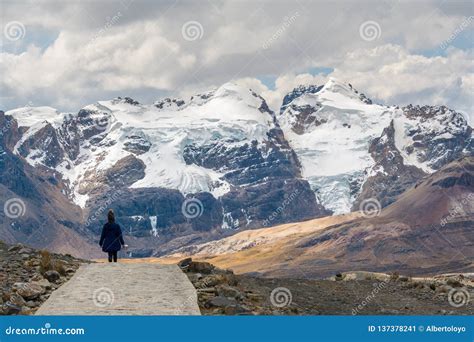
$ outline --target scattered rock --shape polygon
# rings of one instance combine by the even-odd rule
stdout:
[[[52,284],[46,279],[43,278],[43,279],[31,282],[33,284],[39,285],[47,290],[51,289],[52,288]]]
[[[446,284],[452,287],[461,287],[463,286],[461,282],[455,279],[449,278],[448,280],[447,278]]]
[[[8,247],[8,252],[15,252],[21,250],[24,246],[22,244],[18,244],[13,246],[12,245],[9,249]]]
[[[14,304],[9,301],[7,301],[2,307],[2,312],[6,315],[14,315],[19,314],[22,310],[23,309],[19,306]]]
[[[10,296],[10,300],[9,301],[13,304],[20,307],[24,306],[26,303],[26,302],[23,297],[18,294],[14,293],[13,292]]]
[[[219,274],[212,274],[207,276],[206,276],[201,279],[195,283],[195,287],[197,288],[201,288],[212,287],[219,284],[224,283],[227,279],[225,275]]]
[[[21,248],[18,252],[18,254],[26,254],[28,255],[33,253],[33,250],[29,248],[25,247]]]
[[[231,299],[223,296],[216,296],[207,302],[206,305],[208,307],[226,307],[230,306],[237,305],[237,303],[235,299]]]
[[[186,269],[190,272],[199,273],[209,274],[213,271],[215,267],[211,264],[207,262],[194,262],[194,261],[190,263],[188,268]]]
[[[452,288],[448,285],[444,285],[440,286],[436,287],[436,288],[435,292],[438,293],[448,293],[451,289]]]
[[[242,293],[236,288],[231,286],[225,285],[220,285],[216,288],[219,296],[229,297],[238,299],[242,297]]]
[[[192,262],[192,258],[188,258],[184,259],[178,262],[178,266],[183,270],[186,270]]]
[[[44,273],[44,277],[50,282],[57,282],[60,278],[61,277],[59,273],[60,272],[58,272],[54,270],[49,270]]]
[[[0,315],[13,314],[17,314],[26,315],[34,313],[37,308],[50,296],[51,292],[72,276],[82,263],[87,262],[70,256],[52,253],[45,251],[39,251],[21,244],[10,246],[0,241]],[[50,279],[57,279],[55,284],[44,278],[42,272],[49,274]],[[58,277],[57,273],[62,274],[60,270],[61,266],[68,269],[68,272],[64,272],[65,276]]]
[[[382,313],[389,315],[398,315],[400,314],[399,310],[391,309],[385,309],[383,308],[379,311]]]
[[[25,299],[28,300],[37,298],[41,295],[45,293],[45,289],[39,285],[31,283],[15,283],[14,285],[14,289],[16,289],[16,292]]]

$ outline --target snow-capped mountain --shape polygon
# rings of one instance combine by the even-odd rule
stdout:
[[[413,166],[416,175],[399,189],[398,194],[404,190],[420,177],[438,169],[443,165],[462,155],[472,153],[471,129],[462,115],[445,107],[409,106],[404,108],[383,106],[375,104],[362,93],[353,88],[351,84],[345,84],[331,78],[323,87],[298,87],[286,97],[281,110],[277,118],[288,141],[295,151],[302,165],[302,174],[309,182],[324,206],[337,214],[349,212],[361,199],[361,192],[365,183],[378,174],[384,174],[396,179],[398,175],[394,169],[393,157],[400,154],[399,167]],[[386,150],[383,156],[389,161],[382,166],[378,160],[382,157],[374,155],[374,148],[370,148],[372,142],[376,140],[378,144],[385,144],[390,138],[393,142],[391,150]],[[371,197],[377,197],[385,205],[390,204],[376,191],[371,191]],[[385,187],[393,184],[393,179],[377,183]],[[387,138],[387,127],[393,127],[393,137]],[[391,169],[392,173],[383,167]]]
[[[169,246],[169,250],[189,244],[201,242],[240,230],[302,220],[357,210],[364,199],[376,197],[383,207],[390,204],[403,192],[423,177],[462,155],[473,155],[472,130],[461,114],[442,106],[423,106],[391,107],[375,104],[351,85],[331,78],[325,85],[299,86],[284,97],[280,111],[276,114],[269,109],[264,99],[251,90],[229,83],[214,90],[195,95],[189,99],[165,98],[150,104],[142,104],[128,97],[98,102],[87,106],[75,113],[62,113],[50,107],[26,107],[0,113],[2,126],[1,145],[9,164],[0,164],[3,176],[0,190],[5,188],[10,197],[15,194],[40,208],[40,203],[47,202],[55,190],[56,203],[68,201],[67,212],[81,212],[57,221],[58,225],[92,237],[97,234],[106,209],[113,206],[127,234],[139,248],[134,255],[147,256],[156,253],[156,246]],[[20,179],[33,179],[35,189],[47,184],[48,190],[33,198],[15,180],[15,168],[23,169]],[[21,224],[32,231],[37,224],[37,218],[28,217]],[[7,229],[8,236],[16,236],[7,218],[1,229]],[[191,212],[186,211],[191,202]]]
[[[180,99],[166,99],[145,106],[130,98],[119,98],[86,106],[76,114],[65,114],[48,107],[16,109],[5,114],[16,119],[24,132],[13,148],[15,154],[22,157],[32,166],[48,170],[64,185],[63,190],[70,199],[85,210],[87,226],[99,226],[94,224],[96,209],[110,204],[110,197],[122,190],[122,195],[113,198],[113,203],[120,208],[118,215],[129,228],[129,234],[136,236],[165,235],[170,227],[182,231],[249,228],[262,226],[268,218],[274,223],[330,214],[317,201],[307,182],[301,178],[299,162],[264,99],[251,91],[229,83],[213,91],[196,95],[186,102]],[[198,214],[194,221],[188,219],[181,208],[186,195],[199,199]],[[299,195],[286,205],[286,198],[293,193]],[[272,216],[284,204],[285,211]]]

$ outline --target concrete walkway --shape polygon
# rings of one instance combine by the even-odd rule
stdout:
[[[130,264],[122,263],[99,263],[81,266],[76,273],[68,282],[52,293],[51,297],[37,310],[36,315],[200,315],[197,299],[197,292],[185,274],[175,265],[166,265],[147,263]]]

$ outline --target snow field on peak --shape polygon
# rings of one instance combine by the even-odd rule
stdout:
[[[51,107],[45,106],[40,107],[25,107],[14,109],[4,113],[11,116],[17,120],[19,126],[29,127],[34,126],[38,127],[39,123],[44,123],[46,121],[50,123],[55,127],[61,123],[63,118],[63,114],[59,112],[55,109]]]
[[[297,134],[292,128],[295,118],[290,105],[278,118],[287,139],[297,155],[302,165],[302,176],[307,179],[323,205],[337,214],[350,212],[351,207],[354,199],[351,195],[350,181],[361,176],[361,172],[373,166],[374,162],[368,150],[370,142],[381,134],[384,128],[388,126],[392,117],[392,109],[377,105],[363,103],[349,86],[341,85],[332,80],[327,83],[319,93],[307,93],[294,100],[291,104],[298,106],[310,105],[317,111],[312,114],[322,123],[317,125],[312,124],[305,128],[303,134]]]
[[[144,105],[128,103],[120,99],[102,101],[83,107],[94,121],[105,115],[108,121],[107,127],[92,137],[81,141],[78,157],[74,160],[66,159],[55,168],[70,183],[73,201],[84,208],[89,195],[78,193],[87,174],[100,174],[112,167],[120,160],[132,154],[125,149],[125,143],[133,136],[138,136],[149,144],[149,150],[134,156],[145,163],[145,177],[132,184],[131,188],[154,187],[162,187],[179,190],[184,194],[200,192],[210,192],[217,198],[230,191],[230,184],[220,179],[225,174],[193,164],[187,165],[183,156],[185,146],[193,144],[198,147],[210,144],[221,143],[228,147],[236,147],[256,141],[262,142],[268,139],[269,130],[275,127],[272,114],[260,111],[263,100],[251,92],[228,82],[216,90],[197,97],[179,108],[164,108],[160,109],[153,105]],[[9,111],[22,123],[31,127],[22,139],[23,142],[48,122],[53,122],[55,127],[59,127],[67,117],[48,107],[20,109]],[[30,164],[41,163],[40,159],[26,158]],[[98,142],[94,141],[101,135],[105,137]],[[28,113],[26,117],[22,117],[23,113]],[[89,175],[87,181],[92,181]]]

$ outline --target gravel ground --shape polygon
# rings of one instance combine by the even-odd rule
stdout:
[[[198,291],[198,299],[201,313],[205,315],[402,315],[474,315],[474,308],[472,304],[474,282],[461,275],[445,276],[420,280],[402,276],[377,274],[373,279],[347,280],[350,276],[340,275],[331,280],[281,279],[260,278],[244,275],[236,275],[229,271],[219,269],[206,262],[195,262],[188,258],[178,264],[186,274]]]

